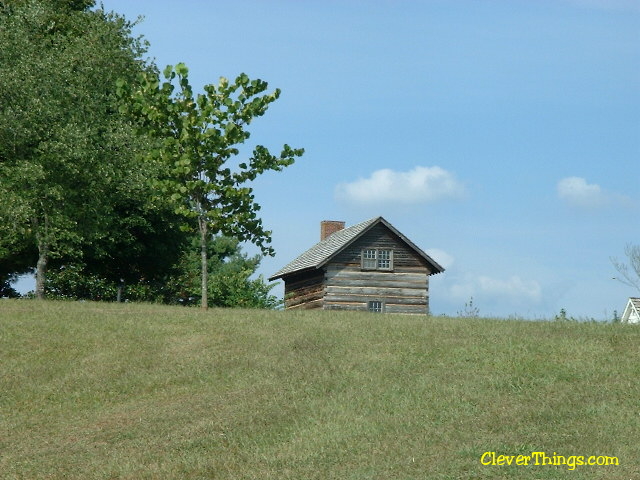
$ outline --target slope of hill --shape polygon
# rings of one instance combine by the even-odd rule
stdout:
[[[0,478],[143,479],[444,479],[491,478],[550,479],[637,478],[640,471],[640,329],[632,326],[589,323],[504,321],[485,319],[435,318],[324,312],[275,312],[244,310],[200,310],[150,305],[1,301],[0,310]],[[596,463],[615,463],[619,465],[585,465],[593,455]]]

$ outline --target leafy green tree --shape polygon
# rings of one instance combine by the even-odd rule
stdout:
[[[95,4],[95,0],[39,0],[39,2],[53,8],[62,15],[61,19],[70,11],[85,11],[96,5]],[[0,8],[10,8],[18,6],[23,6],[26,4],[35,2],[33,0],[4,0],[0,2]]]
[[[0,265],[14,263],[12,268],[36,267],[36,294],[40,299],[44,296],[47,267],[52,260],[67,258],[79,259],[93,246],[106,245],[108,237],[118,235],[116,203],[132,199],[132,192],[139,192],[133,152],[143,147],[141,140],[118,112],[115,83],[117,78],[135,79],[146,67],[140,59],[145,46],[131,35],[132,25],[122,17],[99,10],[88,10],[95,2],[87,0],[14,0],[0,2],[0,159],[0,199],[7,199],[0,205]],[[35,261],[24,255],[37,252]],[[16,258],[21,258],[25,263],[15,265]]]
[[[37,253],[29,239],[30,233],[21,222],[25,219],[25,213],[21,208],[20,203],[16,201],[17,195],[13,192],[5,192],[2,188],[2,183],[0,183],[0,211],[5,213],[0,215],[0,297],[17,297],[18,293],[11,287],[12,282],[16,279],[19,274],[30,272],[29,262]]]
[[[164,286],[167,278],[174,273],[187,245],[191,245],[191,235],[179,228],[175,213],[164,205],[142,204],[133,197],[131,205],[120,203],[115,206],[117,215],[109,221],[115,231],[112,235],[99,238],[88,245],[82,245],[83,254],[75,258],[63,257],[53,260],[50,265],[46,290],[47,296],[62,298],[71,298],[114,301],[117,297],[117,292],[120,285],[126,285],[126,298],[130,300],[151,301],[162,301]]]
[[[153,199],[154,191],[152,181],[158,174],[153,164],[147,163],[143,168],[135,161],[124,180],[119,182],[109,200],[111,207],[109,214],[103,221],[99,235],[95,235],[90,243],[86,242],[81,246],[82,253],[78,258],[83,267],[82,272],[104,278],[113,283],[124,281],[126,285],[158,285],[170,274],[181,257],[181,253],[187,245],[191,245],[191,234],[180,229],[182,218],[175,213],[171,203],[161,197]],[[76,258],[62,257],[51,262],[54,269],[79,262]]]
[[[96,301],[122,301],[153,302],[157,303],[163,301],[165,292],[165,278],[162,282],[151,280],[137,279],[136,283],[128,283],[121,279],[115,280],[95,272],[87,264],[75,263],[50,269],[46,289],[47,297],[57,299],[89,300]]]
[[[57,299],[90,300],[99,301],[103,300],[110,301],[116,300],[118,284],[105,278],[87,271],[85,264],[72,264],[70,265],[64,265],[58,268],[54,268],[50,270],[46,287],[47,297]]]
[[[208,277],[207,294],[208,306],[254,308],[263,308],[272,309],[281,305],[280,300],[269,292],[275,285],[269,285],[262,276],[252,278],[260,264],[261,257],[257,255],[250,257],[242,252],[239,240],[230,237],[215,236],[207,244]],[[176,266],[176,273],[164,284],[164,299],[166,303],[176,303],[184,305],[194,305],[201,302],[201,267],[198,249],[200,238],[194,238],[193,248],[186,249],[180,261]]]
[[[160,193],[169,197],[175,202],[177,212],[184,216],[188,227],[192,227],[195,220],[200,239],[201,289],[201,307],[208,308],[208,242],[212,235],[221,234],[254,243],[266,254],[274,255],[270,245],[270,232],[264,229],[261,220],[257,215],[261,206],[254,201],[253,189],[246,185],[267,170],[281,170],[303,154],[303,149],[293,149],[285,144],[279,156],[273,156],[265,146],[257,145],[248,160],[230,166],[229,161],[239,154],[239,146],[250,137],[247,127],[254,118],[262,116],[280,94],[280,89],[266,95],[267,83],[261,80],[250,80],[246,74],[239,75],[233,83],[222,77],[217,85],[204,85],[204,93],[195,95],[189,83],[187,67],[182,63],[165,68],[164,74],[166,81],[161,84],[158,74],[146,73],[137,87],[123,79],[119,84],[123,104],[121,109],[137,121],[141,132],[161,140],[159,147],[150,151],[146,158],[151,161],[159,160],[166,168],[166,175],[159,184]],[[176,93],[172,82],[177,79],[179,89]]]
[[[115,280],[96,272],[88,264],[78,264],[64,265],[51,270],[47,284],[47,296],[54,298],[69,299],[82,299],[98,301],[115,301],[120,286],[122,298],[131,301],[163,302],[169,304],[194,305],[200,302],[200,258],[196,247],[200,240],[192,235],[191,245],[183,249],[170,274],[161,279],[137,279],[132,283]],[[267,284],[263,277],[252,278],[258,268],[261,257],[257,255],[251,257],[242,252],[239,241],[230,237],[216,236],[208,244],[208,306],[254,308],[265,308],[272,309],[280,306],[280,299],[269,293],[274,286]]]

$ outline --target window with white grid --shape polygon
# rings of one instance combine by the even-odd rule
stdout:
[[[367,270],[393,270],[393,254],[392,250],[386,249],[362,249],[362,269]]]
[[[377,253],[375,249],[365,249],[362,253],[362,267],[365,269],[377,269],[377,257],[376,253]]]
[[[377,269],[383,269],[387,270],[391,269],[391,250],[377,250]]]

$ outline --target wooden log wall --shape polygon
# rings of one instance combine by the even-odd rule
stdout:
[[[368,310],[368,301],[380,301],[384,303],[384,313],[395,313],[427,314],[429,302],[428,282],[429,266],[425,259],[418,255],[398,237],[381,224],[372,229],[356,242],[337,255],[326,268],[325,278],[324,309]],[[361,271],[361,251],[365,248],[393,249],[393,271]]]
[[[379,224],[371,229],[359,239],[344,250],[332,260],[331,264],[339,264],[353,266],[360,268],[361,262],[361,253],[362,249],[366,248],[393,249],[394,271],[401,271],[406,268],[417,268],[421,272],[431,273],[428,269],[428,265],[425,259],[416,254],[414,250],[410,248],[398,237],[383,225]]]
[[[361,271],[359,267],[357,268],[332,265],[327,268],[326,277],[326,285],[324,297],[324,309],[368,310],[368,301],[380,301],[384,303],[384,313],[401,313],[428,314],[428,281],[425,273],[411,272],[401,272]]]
[[[324,272],[320,270],[290,276],[285,279],[285,309],[293,309],[297,308],[302,309],[322,308],[323,304],[324,286]]]

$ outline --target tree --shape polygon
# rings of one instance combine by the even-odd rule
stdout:
[[[281,301],[269,293],[275,285],[268,285],[262,276],[252,279],[260,263],[261,256],[257,255],[250,257],[242,252],[239,240],[230,237],[216,236],[207,244],[208,266],[208,279],[207,292],[208,306],[254,308],[265,308],[272,309],[280,306]],[[176,273],[170,277],[163,287],[164,302],[185,305],[195,305],[201,297],[201,287],[200,283],[201,269],[199,254],[199,236],[194,238],[193,248],[186,249],[180,261],[176,266]]]
[[[29,263],[30,259],[34,257],[37,252],[33,249],[33,243],[28,240],[30,235],[26,228],[21,224],[25,216],[25,212],[21,210],[21,206],[17,199],[17,195],[13,192],[4,191],[0,181],[0,205],[6,208],[0,208],[0,221],[0,297],[18,297],[18,293],[11,287],[12,282],[16,279],[19,274],[30,272]]]
[[[119,113],[115,90],[116,79],[123,77],[133,80],[145,66],[140,59],[145,45],[131,37],[132,24],[117,15],[88,9],[95,3],[90,0],[14,0],[0,2],[0,109],[0,198],[10,198],[0,209],[0,223],[3,227],[0,242],[0,260],[23,258],[29,266],[36,266],[36,296],[44,297],[47,267],[52,259],[79,258],[93,245],[99,245],[103,239],[113,234],[114,204],[120,193],[136,191],[136,175],[127,175],[136,169],[133,152],[140,147],[140,140]],[[35,251],[37,255],[34,261],[20,254]],[[11,268],[24,269],[27,264],[15,265]]]
[[[169,304],[178,304],[187,306],[197,304],[200,298],[200,261],[198,251],[195,247],[199,240],[196,235],[191,234],[193,242],[180,251],[180,257],[172,267],[172,271],[163,278],[138,280],[133,283],[123,283],[97,272],[88,264],[71,264],[52,269],[49,275],[47,285],[47,295],[54,298],[112,301],[117,297],[120,287],[123,299],[137,301],[163,302]],[[261,257],[257,255],[250,257],[242,252],[239,241],[230,237],[216,236],[208,244],[208,306],[276,309],[281,303],[279,299],[269,293],[275,285],[268,285],[262,276],[252,279],[259,265]]]
[[[628,259],[629,264],[623,263],[612,257],[611,261],[615,268],[622,277],[616,277],[617,280],[640,291],[640,245],[627,244],[624,251]]]
[[[159,160],[166,167],[165,176],[159,184],[159,192],[175,201],[176,211],[185,217],[187,228],[196,228],[199,233],[201,276],[201,305],[205,310],[208,305],[208,243],[212,235],[221,234],[253,243],[265,254],[274,255],[273,249],[269,246],[271,232],[264,229],[261,220],[257,215],[260,205],[254,201],[253,189],[246,185],[267,170],[279,171],[293,163],[295,158],[303,154],[303,149],[293,149],[285,144],[279,156],[272,155],[267,148],[261,145],[256,146],[248,160],[229,166],[229,161],[240,153],[238,147],[251,136],[246,128],[254,118],[262,116],[281,93],[278,89],[269,94],[264,94],[269,85],[261,80],[250,80],[246,74],[239,75],[233,83],[222,77],[217,85],[204,85],[204,93],[195,96],[188,80],[188,69],[182,62],[174,67],[168,66],[164,71],[165,82],[161,84],[158,74],[146,73],[137,86],[123,80],[119,82],[119,93],[123,99],[121,110],[136,120],[142,133],[161,140],[159,147],[149,152],[146,157],[150,161]],[[177,79],[179,91],[174,95],[175,87],[172,82]]]

